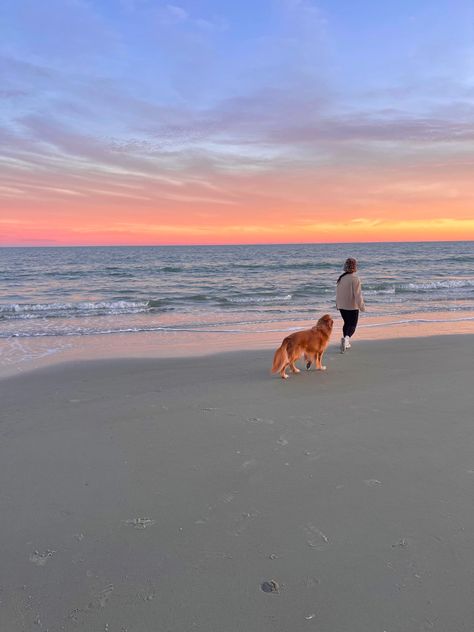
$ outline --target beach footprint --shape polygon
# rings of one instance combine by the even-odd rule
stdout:
[[[155,524],[156,521],[147,517],[138,517],[122,521],[124,525],[137,529],[144,529]]]
[[[244,531],[248,529],[254,519],[258,516],[258,512],[253,511],[251,512],[245,512],[241,514],[234,521],[233,527],[230,532],[234,536],[240,536]]]
[[[275,423],[273,419],[254,417],[249,417],[251,418],[247,418],[247,419],[250,423],[268,425],[272,425]]]
[[[206,524],[210,521],[213,513],[214,515],[221,505],[227,505],[233,502],[237,493],[236,491],[232,492],[228,492],[219,497],[217,503],[212,505],[208,505],[207,509],[199,519],[195,521],[195,525],[202,525]]]
[[[250,471],[256,468],[257,466],[257,459],[253,458],[243,462],[240,467],[241,472],[242,471]]]
[[[29,560],[32,563],[38,566],[45,566],[48,561],[57,551],[47,549],[45,552],[40,552],[36,550],[30,555]]]
[[[364,482],[367,486],[372,487],[377,487],[382,485],[382,483],[380,480],[376,479],[366,479],[368,480],[364,480]]]
[[[307,540],[306,541],[309,547],[318,550],[325,550],[330,544],[329,538],[322,531],[312,524],[308,522],[308,524],[304,526],[304,531],[306,535]]]
[[[108,601],[114,590],[114,584],[110,584],[103,589],[103,590],[98,593],[97,598],[98,604],[102,609],[106,606]]]

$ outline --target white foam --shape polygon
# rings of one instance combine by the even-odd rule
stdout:
[[[292,299],[292,294],[288,294],[283,296],[261,297],[256,297],[252,296],[239,298],[229,298],[227,302],[234,303],[250,304],[255,303],[265,303],[281,301],[288,301]]]
[[[43,317],[47,313],[84,312],[106,311],[112,313],[121,313],[124,311],[134,310],[146,311],[149,307],[148,301],[121,301],[99,301],[97,302],[85,301],[74,303],[70,302],[62,303],[17,303],[0,305],[0,314],[5,316],[12,315],[27,317],[32,317],[36,313]]]
[[[474,280],[468,279],[445,279],[447,280],[432,281],[420,283],[410,283],[397,285],[400,289],[414,291],[420,290],[443,289],[453,289],[474,287]]]

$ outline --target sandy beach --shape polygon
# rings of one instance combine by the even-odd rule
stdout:
[[[1,379],[0,506],[0,630],[7,632],[39,631],[132,632],[420,632],[471,632],[474,627],[472,598],[474,558],[474,422],[474,374],[472,334],[411,339],[359,341],[344,355],[338,354],[335,337],[326,355],[327,372],[304,372],[285,381],[269,374],[273,351],[266,349],[178,359],[111,359],[61,364]]]

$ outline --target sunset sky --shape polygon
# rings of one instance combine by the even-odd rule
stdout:
[[[159,244],[374,241],[474,239],[474,3],[470,0],[431,1],[261,0],[1,0],[0,17],[0,245]]]

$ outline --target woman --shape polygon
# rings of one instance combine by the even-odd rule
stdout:
[[[336,294],[336,306],[339,310],[344,321],[343,330],[343,336],[341,339],[340,348],[341,354],[351,347],[350,340],[356,329],[359,315],[359,311],[366,311],[361,289],[361,283],[357,273],[357,261],[353,258],[348,258],[345,262],[342,275],[337,279]]]

